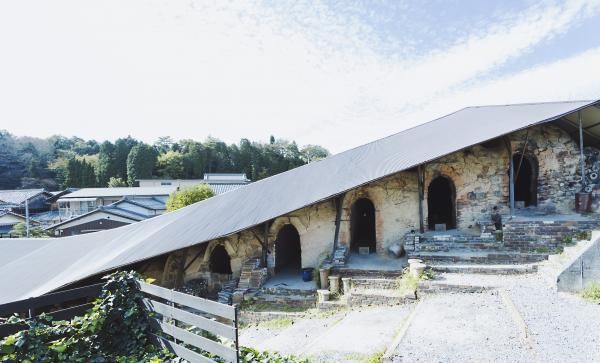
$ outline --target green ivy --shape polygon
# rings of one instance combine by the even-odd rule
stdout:
[[[309,363],[309,360],[305,359],[304,360],[297,358],[293,355],[289,356],[283,356],[278,353],[274,352],[260,352],[251,348],[241,347],[240,350],[240,361],[243,363],[256,363],[260,362],[279,363]]]
[[[114,362],[122,363],[139,362],[161,362],[174,358],[170,353],[159,349],[151,343],[151,328],[142,303],[142,293],[137,289],[136,281],[141,276],[133,272],[117,272],[103,278],[105,282],[100,297],[94,302],[93,306],[85,315],[74,318],[70,321],[54,321],[50,315],[43,314],[31,320],[21,319],[16,315],[9,318],[7,323],[25,325],[27,328],[0,341],[0,363],[21,362],[29,363],[40,362]]]

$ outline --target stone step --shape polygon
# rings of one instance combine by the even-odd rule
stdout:
[[[538,266],[534,264],[518,265],[463,265],[453,264],[449,265],[437,264],[429,266],[436,272],[472,274],[498,274],[502,275],[513,274],[519,274],[532,273],[538,271]]]
[[[368,289],[395,289],[397,286],[397,278],[373,278],[357,277],[353,277],[351,283],[353,289],[361,288]]]
[[[403,274],[402,269],[394,270],[371,270],[355,269],[343,267],[341,268],[335,267],[330,271],[330,276],[336,275],[341,277],[341,278],[345,277],[356,278],[373,278],[390,279],[394,279],[399,277]]]
[[[416,300],[416,294],[412,292],[405,293],[401,292],[397,289],[355,289],[353,288],[346,298],[347,304],[350,306],[370,306],[385,305],[385,306],[402,304]]]
[[[425,280],[417,283],[417,297],[421,294],[449,293],[479,293],[491,290],[495,290],[495,287],[485,286],[481,285],[467,284],[447,283],[442,281],[430,280]]]
[[[523,264],[539,262],[547,260],[549,254],[537,253],[502,252],[461,251],[454,251],[450,252],[414,252],[408,254],[410,258],[421,258],[425,263],[433,265],[445,262],[456,264]]]

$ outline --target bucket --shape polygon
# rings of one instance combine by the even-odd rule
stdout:
[[[303,281],[308,282],[308,281],[312,281],[313,277],[313,268],[305,268],[301,271],[303,272],[302,275]]]
[[[576,212],[580,213],[584,213],[591,212],[592,202],[592,193],[580,192],[575,194],[576,200],[575,202],[576,206]]]

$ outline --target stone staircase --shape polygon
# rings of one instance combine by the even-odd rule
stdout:
[[[342,246],[343,247],[339,247],[335,250],[334,255],[332,261],[332,265],[336,267],[346,266],[345,265],[347,260],[348,254],[348,250],[347,248]]]
[[[217,295],[217,299],[219,303],[227,304],[231,304],[232,302],[232,297],[235,289],[236,289],[238,285],[238,281],[237,279],[233,279],[223,285],[221,290],[219,291]]]
[[[501,241],[496,240],[496,236],[489,233],[483,233],[479,236],[470,236],[445,234],[414,238],[414,235],[405,237],[409,244],[407,250],[408,258],[420,258],[427,264],[435,268],[438,264],[445,266],[444,271],[449,271],[449,265],[495,265],[499,266],[508,265],[531,264],[547,260],[549,253],[538,252],[534,249],[519,250],[505,244]],[[494,269],[482,268],[479,273],[494,273]]]

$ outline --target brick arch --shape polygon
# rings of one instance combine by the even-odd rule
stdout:
[[[359,199],[368,199],[373,204],[375,215],[375,249],[377,253],[382,253],[386,250],[383,246],[383,229],[384,217],[379,208],[382,204],[382,201],[377,197],[377,193],[370,193],[367,187],[364,187],[347,193],[344,199],[342,209],[339,244],[351,248],[352,232],[352,208]]]

